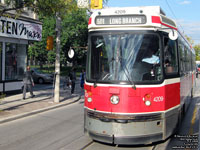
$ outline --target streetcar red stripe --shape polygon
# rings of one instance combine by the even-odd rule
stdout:
[[[164,23],[161,21],[160,16],[152,16],[152,23],[156,23],[161,24],[170,28],[177,30],[178,29],[174,27]]]
[[[129,87],[114,87],[108,86],[102,87],[104,86],[98,86],[94,88],[93,86],[90,86],[91,90],[90,91],[86,91],[85,96],[85,106],[91,109],[100,111],[117,113],[134,113],[149,112],[164,111],[176,106],[180,104],[180,82],[176,83],[174,83],[165,85],[161,87],[152,87],[136,88],[136,90],[133,89]],[[119,96],[120,100],[119,104],[115,105],[110,103],[110,96],[115,95]],[[147,94],[151,96],[151,104],[150,106],[146,106],[144,100],[145,95],[147,95]],[[88,102],[87,100],[89,97],[92,98],[92,102]]]
[[[177,30],[178,29],[174,27],[161,22],[161,24],[170,28]]]
[[[161,24],[161,21],[159,16],[152,16],[152,23],[157,23]]]

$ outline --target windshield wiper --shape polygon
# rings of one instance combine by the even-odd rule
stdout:
[[[94,84],[94,88],[98,87],[97,86],[97,80],[95,80]]]
[[[97,87],[97,83],[98,79],[99,78],[95,77],[94,85],[93,85],[95,89]]]
[[[120,54],[121,54],[121,51],[119,51],[123,49],[120,48],[121,42],[121,38],[122,34],[121,34],[118,41],[117,57],[117,61],[116,59],[117,63],[119,61],[122,65],[123,63],[122,62],[122,58]],[[130,76],[128,69],[126,68],[126,64],[123,68],[122,66],[122,69],[124,72],[129,82],[132,86],[132,87],[135,91],[136,89],[135,83],[131,80],[130,81],[129,74]],[[126,72],[126,70],[128,72],[128,76]],[[125,71],[124,69],[125,67]]]
[[[136,86],[134,82],[131,80],[130,80],[129,76],[130,74],[126,66],[126,65],[122,67],[122,69],[124,72],[129,82],[132,86],[133,89],[136,90]],[[122,58],[120,58],[120,61],[122,65]],[[127,73],[128,73],[128,74],[127,75]]]

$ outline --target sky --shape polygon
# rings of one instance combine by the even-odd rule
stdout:
[[[200,0],[108,0],[106,7],[126,7],[145,6],[161,6],[162,10],[165,12],[166,16],[174,20],[177,24],[180,31],[191,38],[194,42],[195,45],[200,44]]]

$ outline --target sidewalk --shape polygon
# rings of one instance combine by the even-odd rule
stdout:
[[[27,92],[26,97],[28,97],[24,100],[22,100],[22,93],[13,96],[9,96],[4,98],[0,100],[0,124],[3,123],[14,120],[22,118],[28,116],[46,111],[70,104],[75,102],[81,99],[81,95],[83,95],[83,91],[80,87],[78,81],[76,84],[75,90],[75,94],[71,96],[70,89],[63,90],[62,85],[60,88],[60,103],[56,103],[54,102],[53,91],[52,89],[48,89],[36,91],[34,91],[35,96],[34,98],[30,98],[30,96],[29,92]]]

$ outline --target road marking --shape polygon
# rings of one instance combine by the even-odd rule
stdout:
[[[197,111],[197,107],[195,105],[195,109],[194,109],[192,118],[189,132],[189,135],[192,135],[193,133],[193,128],[196,118]]]

